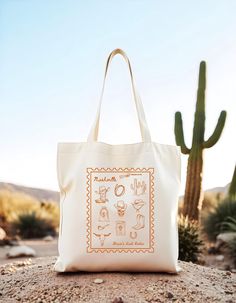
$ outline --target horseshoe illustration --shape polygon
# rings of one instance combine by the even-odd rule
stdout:
[[[136,239],[137,237],[137,232],[135,231],[130,231],[130,238],[132,239]]]
[[[119,197],[123,195],[124,195],[125,191],[125,186],[123,185],[116,184],[114,191],[116,196]]]

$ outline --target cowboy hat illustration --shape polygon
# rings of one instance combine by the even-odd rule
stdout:
[[[133,206],[136,210],[136,212],[139,212],[141,208],[145,205],[145,202],[141,199],[136,199],[132,204]]]

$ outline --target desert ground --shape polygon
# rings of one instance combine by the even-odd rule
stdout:
[[[171,302],[219,302],[232,303],[236,302],[236,274],[229,272],[184,262],[179,262],[183,270],[178,275],[174,275],[157,273],[74,273],[58,274],[53,271],[53,267],[56,257],[46,257],[29,259],[24,261],[16,261],[9,263],[0,266],[1,279],[0,302],[39,302],[43,303],[54,302],[73,302],[124,303]]]
[[[53,271],[53,265],[56,259],[57,253],[57,240],[48,242],[41,240],[28,240],[20,241],[20,244],[32,247],[36,252],[36,258],[29,258],[26,257],[10,259],[6,258],[6,254],[10,247],[0,247],[0,273],[1,277],[0,286],[0,302],[39,302],[43,303],[54,302],[76,302],[122,303],[165,302],[219,302],[232,303],[236,302],[236,273],[232,272],[184,262],[180,262],[182,270],[178,275],[174,275],[159,273],[71,273],[59,274]]]

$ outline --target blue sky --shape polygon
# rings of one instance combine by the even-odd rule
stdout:
[[[204,180],[203,185],[205,189],[216,186],[222,186],[229,182],[232,175],[236,159],[236,143],[235,139],[236,123],[236,1],[157,1],[144,0],[96,1],[64,1],[0,0],[0,98],[1,102],[0,119],[0,180],[32,186],[57,189],[56,168],[56,154],[57,142],[74,142],[85,141],[94,118],[101,88],[106,58],[111,50],[117,47],[124,49],[130,58],[139,92],[142,98],[153,140],[161,143],[174,144],[174,111],[181,110],[183,117],[185,137],[188,145],[191,143],[199,61],[207,60],[208,82],[206,100],[206,138],[211,135],[221,110],[228,110],[227,123],[221,139],[213,148],[205,151]],[[140,137],[127,69],[120,57],[114,59],[110,70],[103,102],[100,140],[109,143],[128,143],[140,141]],[[183,155],[183,190],[185,181],[186,159]]]

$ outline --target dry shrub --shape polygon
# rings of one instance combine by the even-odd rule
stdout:
[[[19,192],[14,192],[7,190],[0,190],[0,220],[1,218],[0,224],[4,226],[4,222],[12,223],[16,223],[21,215],[30,214],[34,213],[36,217],[46,221],[50,223],[57,232],[59,224],[59,206],[57,202],[51,201],[40,201],[35,198],[23,193]]]

